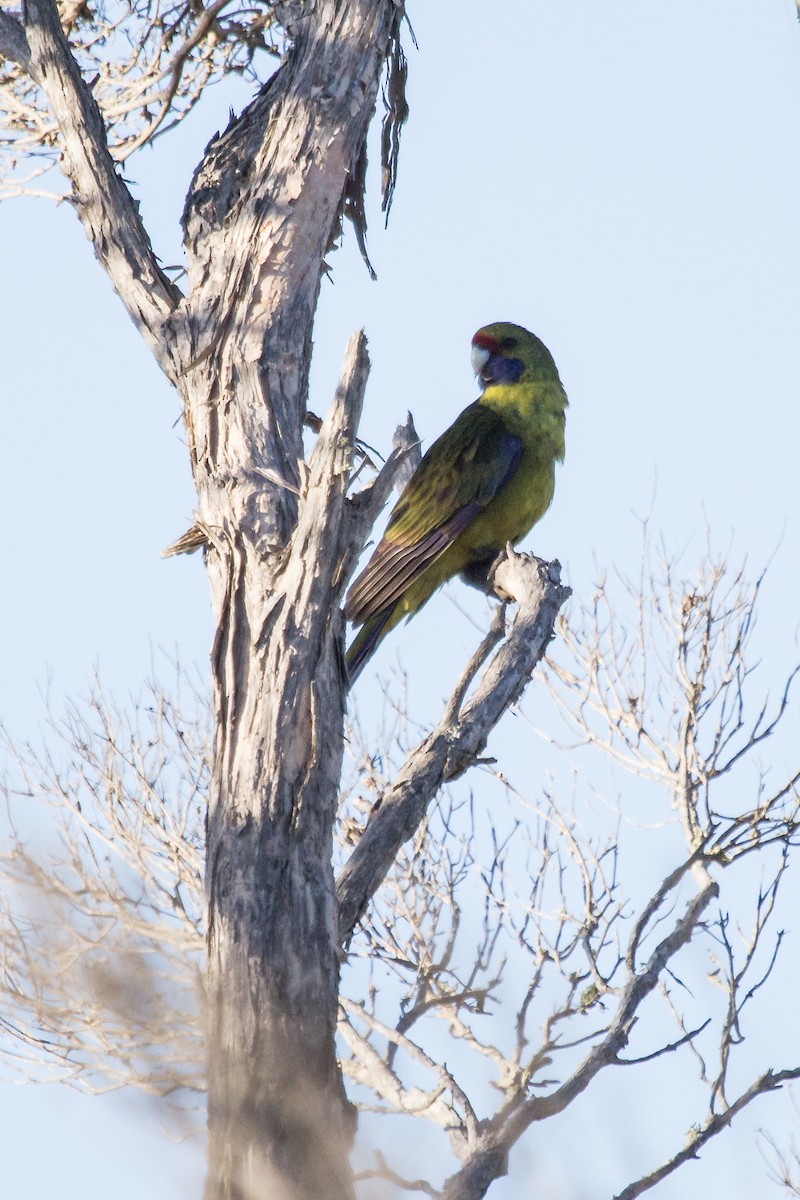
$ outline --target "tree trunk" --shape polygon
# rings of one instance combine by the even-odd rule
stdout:
[[[180,380],[199,501],[198,519],[208,541],[207,562],[217,627],[212,659],[216,736],[207,838],[209,1114],[208,1200],[352,1197],[347,1156],[354,1126],[334,1054],[339,964],[331,841],[342,756],[345,678],[342,666],[341,565],[347,542],[344,488],[366,370],[364,346],[355,346],[349,374],[308,467],[304,465],[302,438],[313,322],[324,255],[374,106],[379,74],[399,11],[384,0],[342,4],[324,0],[293,31],[296,41],[287,61],[242,117],[212,142],[194,179],[184,217],[191,289],[179,321],[191,348]]]

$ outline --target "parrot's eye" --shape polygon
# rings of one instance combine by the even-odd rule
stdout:
[[[508,350],[512,349],[516,346],[517,342],[516,338],[512,336],[509,336],[502,339],[499,343],[500,348],[504,350]]]

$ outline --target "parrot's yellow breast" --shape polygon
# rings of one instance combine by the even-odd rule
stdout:
[[[501,417],[506,428],[520,439],[523,445],[522,457],[511,476],[483,510],[419,579],[412,583],[398,603],[398,610],[392,623],[416,612],[444,582],[473,564],[502,551],[506,544],[518,542],[546,512],[554,495],[555,464],[564,458],[565,397],[560,383],[547,381],[512,387],[487,388],[480,399]]]

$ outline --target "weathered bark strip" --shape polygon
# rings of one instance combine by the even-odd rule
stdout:
[[[260,561],[243,538],[239,542],[214,666],[221,713],[217,736],[213,794],[208,819],[209,1077],[209,1198],[294,1197],[350,1197],[353,1189],[347,1158],[354,1122],[341,1085],[334,1045],[338,986],[337,931],[332,858],[332,835],[342,758],[344,705],[343,620],[336,601],[346,583],[340,567],[350,541],[347,487],[368,369],[365,338],[360,334],[352,338],[337,395],[309,461],[294,533],[270,579],[271,591],[258,594]]]
[[[98,256],[132,320],[169,379],[176,382],[178,366],[169,320],[182,298],[181,292],[161,271],[136,205],[117,171],[108,149],[104,120],[88,86],[84,83],[61,26],[54,0],[25,0],[24,17],[30,60],[23,64],[46,95],[64,141],[61,168],[72,185],[71,201]]]
[[[421,458],[419,441],[410,413],[406,424],[397,427],[393,439],[393,450],[371,484],[353,496],[349,501],[349,546],[346,550],[342,566],[342,577],[349,578],[357,563],[372,528],[388,499],[393,487],[401,490]]]
[[[495,581],[502,590],[519,601],[519,608],[511,631],[487,667],[473,696],[462,708],[463,695],[479,664],[471,664],[435,730],[414,750],[370,818],[363,835],[337,880],[340,939],[345,943],[389,869],[400,847],[417,829],[438,789],[474,764],[486,746],[488,737],[504,712],[518,700],[552,636],[557,613],[571,592],[560,583],[560,568],[529,556],[512,553],[495,571]],[[490,652],[493,637],[484,644],[485,655]]]
[[[39,82],[37,73],[31,62],[30,50],[23,26],[12,14],[0,9],[0,58],[9,59],[20,66],[33,78],[35,82]]]
[[[285,572],[306,573],[308,564],[314,563],[313,585],[316,591],[301,601],[301,611],[318,611],[320,620],[330,619],[331,598],[342,591],[346,581],[341,570],[342,556],[351,537],[345,496],[353,461],[354,443],[362,408],[369,368],[366,340],[363,331],[352,336],[347,348],[343,370],[332,408],[322,426],[319,438],[309,459],[308,479],[297,524],[291,540]]]
[[[388,0],[362,0],[345,6],[322,0],[298,20],[295,43],[278,72],[236,121],[210,144],[192,183],[184,215],[190,296],[182,311],[191,343],[188,368],[181,382],[198,500],[198,520],[219,547],[232,543],[236,530],[247,530],[259,554],[275,570],[296,521],[312,330],[324,256],[338,216],[346,183],[372,115],[380,71],[397,11]],[[227,568],[211,554],[209,564],[215,608],[225,593]]]

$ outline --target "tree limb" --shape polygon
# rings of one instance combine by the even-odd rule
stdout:
[[[15,62],[27,72],[35,82],[39,82],[39,75],[31,61],[31,52],[23,26],[12,14],[0,9],[0,58],[10,59]]]
[[[420,459],[420,444],[410,413],[405,424],[398,426],[393,437],[393,450],[370,485],[349,499],[349,548],[344,559],[342,569],[343,580],[347,580],[352,573],[371,529],[387,501],[393,487],[402,488]]]
[[[711,1117],[703,1127],[693,1132],[685,1146],[656,1170],[627,1186],[616,1196],[614,1200],[634,1200],[655,1186],[689,1160],[698,1157],[698,1151],[711,1139],[730,1125],[735,1117],[757,1097],[780,1088],[786,1083],[800,1078],[800,1066],[776,1072],[769,1070],[760,1077],[726,1110]]]
[[[519,600],[519,610],[510,634],[487,667],[472,699],[464,706],[449,704],[437,727],[414,750],[373,813],[361,839],[337,880],[340,939],[346,943],[369,901],[382,882],[401,845],[415,832],[438,789],[446,782],[457,777],[474,764],[485,747],[489,734],[507,709],[518,700],[552,636],[557,613],[571,592],[560,583],[560,566],[556,563],[548,564],[529,555],[517,555],[512,551],[494,573],[499,587]],[[462,687],[460,682],[455,690],[460,702]]]
[[[370,365],[365,334],[360,330],[350,338],[332,409],[322,424],[320,435],[308,462],[307,481],[300,505],[297,524],[288,549],[284,574],[286,580],[297,579],[297,588],[289,586],[288,590],[295,596],[297,631],[307,626],[318,638],[329,618],[333,592],[342,590],[346,581],[342,568],[342,557],[350,542],[346,490],[352,459],[354,439],[361,413]]]
[[[72,185],[71,200],[99,259],[133,321],[167,376],[175,382],[177,375],[173,339],[169,334],[169,320],[183,297],[180,291],[161,271],[133,198],[116,170],[108,147],[104,122],[98,106],[75,61],[62,28],[54,0],[27,0],[24,13],[30,59],[26,68],[45,92],[63,138],[62,170]]]
[[[506,1173],[509,1151],[532,1122],[547,1119],[561,1112],[581,1094],[604,1067],[617,1064],[619,1052],[626,1043],[642,1003],[655,987],[665,966],[683,946],[689,942],[707,906],[718,893],[718,885],[712,881],[692,899],[672,930],[656,947],[643,970],[629,980],[616,1013],[602,1041],[596,1045],[569,1079],[547,1096],[534,1096],[521,1103],[516,1099],[487,1122],[481,1138],[460,1170],[448,1180],[443,1193],[444,1200],[481,1200],[493,1181]]]

